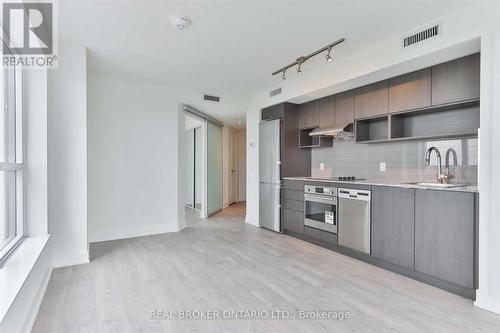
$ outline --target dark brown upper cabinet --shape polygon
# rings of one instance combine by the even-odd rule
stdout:
[[[335,113],[335,96],[333,95],[331,96],[325,97],[319,100],[319,127],[326,127],[335,125],[336,120]]]
[[[366,118],[381,115],[388,113],[388,79],[383,81],[379,82],[362,87],[355,90],[354,99],[354,114],[356,119]]]
[[[310,128],[319,126],[319,104],[318,100],[308,102],[299,105],[299,128]]]
[[[336,123],[340,124],[345,123],[350,123],[354,122],[354,95],[353,90],[341,93],[335,95],[335,119]]]
[[[262,109],[261,112],[261,120],[265,121],[266,120],[270,120],[274,119],[283,118],[285,114],[285,110],[287,106],[287,103],[282,103],[274,105]]]
[[[469,56],[465,57],[441,64],[432,67],[432,105],[437,105],[462,101],[473,99],[479,99],[480,95],[480,54],[474,54]]]
[[[431,106],[431,68],[425,69],[399,76],[389,80],[389,112],[396,112],[427,107]]]

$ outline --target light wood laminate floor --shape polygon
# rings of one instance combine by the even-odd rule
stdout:
[[[33,331],[40,332],[302,332],[500,332],[500,316],[474,307],[471,301],[399,275],[291,237],[248,225],[243,222],[244,205],[236,204],[206,221],[200,221],[188,210],[188,228],[178,233],[167,234],[91,244],[91,263],[54,270]],[[341,321],[332,319],[318,320],[293,319],[231,320],[150,320],[150,312],[155,311],[204,310],[229,310],[286,310],[294,316],[301,310],[349,311],[352,318]]]

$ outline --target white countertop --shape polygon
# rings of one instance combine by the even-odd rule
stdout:
[[[429,190],[440,190],[447,191],[464,192],[479,193],[478,186],[476,185],[472,185],[457,187],[443,187],[425,186],[403,182],[403,183],[394,182],[378,181],[361,180],[353,181],[340,181],[336,179],[328,178],[297,177],[283,177],[283,179],[308,181],[329,182],[343,184],[348,185],[353,184],[373,186],[388,186],[404,188],[426,189]]]

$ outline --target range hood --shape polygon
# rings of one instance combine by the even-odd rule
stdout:
[[[311,136],[327,136],[340,139],[347,139],[352,138],[354,134],[353,131],[353,123],[340,123],[333,126],[318,128],[315,129],[308,134]]]

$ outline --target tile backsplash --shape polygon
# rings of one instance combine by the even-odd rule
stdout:
[[[478,139],[474,138],[467,139],[454,139],[438,141],[417,141],[395,142],[372,144],[358,144],[353,140],[335,140],[332,147],[312,149],[311,177],[334,178],[341,176],[353,176],[371,181],[406,182],[429,181],[436,181],[437,176],[437,162],[436,153],[432,153],[430,166],[425,165],[425,154],[428,148],[435,146],[441,153],[443,173],[445,168],[446,152],[450,147],[456,151],[457,159],[457,166],[453,166],[452,154],[450,154],[450,173],[452,177],[449,182],[458,183],[477,184],[478,160]],[[386,163],[386,171],[380,171],[380,162]],[[324,170],[320,170],[320,163],[324,163]]]

